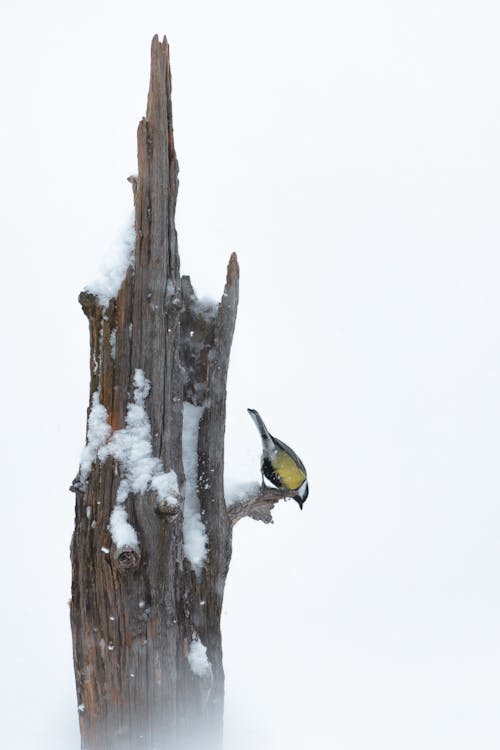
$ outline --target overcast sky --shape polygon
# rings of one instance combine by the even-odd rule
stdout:
[[[169,37],[173,72],[175,140],[181,170],[177,222],[182,267],[201,294],[220,296],[230,251],[237,251],[241,266],[241,299],[229,377],[226,473],[241,480],[258,478],[259,438],[245,408],[257,407],[273,433],[295,448],[308,468],[311,492],[302,514],[292,501],[276,510],[274,527],[245,520],[236,527],[223,621],[226,676],[227,750],[498,750],[500,684],[499,507],[500,393],[500,11],[496,2],[450,0],[187,2],[29,2],[4,3],[0,21],[2,212],[2,431],[3,494],[0,744],[18,750],[75,750],[79,747],[68,607],[74,498],[67,490],[78,468],[88,396],[88,330],[76,296],[94,275],[133,206],[128,175],[136,171],[136,127],[146,107],[150,41],[155,32]]]

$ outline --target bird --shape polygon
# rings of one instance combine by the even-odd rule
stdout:
[[[270,434],[258,412],[254,409],[247,409],[261,436],[263,449],[261,460],[261,470],[263,477],[263,486],[265,477],[278,488],[295,492],[291,496],[298,503],[301,511],[309,493],[309,488],[306,469],[303,463],[294,451],[284,443]]]

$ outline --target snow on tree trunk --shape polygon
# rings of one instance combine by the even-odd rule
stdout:
[[[138,176],[131,178],[135,201],[135,232],[124,241],[124,255],[112,275],[83,291],[79,298],[90,325],[90,400],[87,425],[87,442],[73,487],[76,494],[75,528],[71,546],[72,574],[71,624],[82,746],[86,750],[176,750],[191,741],[207,749],[221,746],[224,685],[220,623],[224,587],[230,561],[233,523],[246,515],[269,523],[271,509],[282,495],[276,490],[254,491],[226,508],[223,481],[226,379],[237,308],[239,270],[235,254],[229,261],[225,290],[220,303],[200,303],[187,276],[181,277],[174,217],[178,185],[178,166],[174,148],[168,44],[154,37],[151,50],[151,76],[146,117],[138,127]]]

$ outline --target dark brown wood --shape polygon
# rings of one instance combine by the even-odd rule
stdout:
[[[125,469],[113,453],[95,455],[88,473],[81,470],[72,487],[76,494],[75,528],[71,544],[72,578],[71,620],[82,745],[86,750],[178,749],[188,741],[202,742],[204,748],[221,746],[224,681],[220,625],[224,587],[230,561],[233,523],[245,515],[269,522],[271,509],[283,493],[265,489],[259,496],[226,508],[223,483],[226,380],[237,309],[239,270],[235,254],[229,261],[225,290],[220,303],[207,306],[198,302],[188,277],[181,277],[174,218],[178,186],[178,168],[173,139],[169,46],[154,37],[151,50],[151,78],[146,116],[138,127],[138,176],[130,178],[134,193],[136,241],[134,258],[117,296],[104,307],[91,292],[82,292],[79,299],[90,324],[90,416],[97,403],[106,410],[110,439],[126,426],[127,413],[134,400],[134,375],[140,369],[151,385],[144,406],[150,423],[153,455],[162,462],[164,472],[175,471],[178,481],[177,505],[160,498],[150,484],[143,492],[129,492],[122,506],[140,541],[116,547],[108,527]],[[183,522],[186,490],[182,449],[183,403],[203,408],[198,435],[198,493],[201,517],[208,541],[207,555],[200,572],[195,571],[184,553]],[[188,660],[192,642],[198,640],[206,647],[210,668],[197,673]]]

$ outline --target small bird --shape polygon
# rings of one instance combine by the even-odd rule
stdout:
[[[306,470],[301,460],[291,448],[270,434],[257,411],[249,408],[248,412],[256,425],[262,440],[263,450],[261,461],[261,472],[275,487],[294,491],[293,497],[297,502],[301,510],[309,494],[309,490]]]

